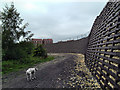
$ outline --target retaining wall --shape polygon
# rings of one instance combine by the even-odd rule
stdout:
[[[120,2],[108,2],[107,4],[100,14],[96,19],[91,30],[91,32],[89,36],[88,46],[87,51],[85,57],[86,57],[85,62],[89,69],[92,73],[95,78],[96,76],[96,78],[100,84],[102,88],[106,89],[110,88],[109,89],[115,88],[120,89]]]
[[[88,37],[84,38],[78,40],[65,42],[62,42],[50,44],[44,46],[46,49],[48,53],[80,53],[85,54],[86,48],[87,50]]]

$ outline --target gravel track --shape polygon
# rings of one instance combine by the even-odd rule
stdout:
[[[84,59],[83,55],[79,54],[49,54],[55,56],[55,59],[51,61],[44,63],[36,65],[37,66],[39,70],[36,73],[36,79],[32,81],[28,81],[27,82],[25,73],[26,69],[22,71],[16,72],[18,73],[14,73],[7,75],[3,76],[3,88],[75,88],[73,87],[82,88],[100,88],[99,84],[97,82],[92,76],[88,69],[85,69],[86,67],[84,63]],[[82,63],[82,68],[81,66]],[[87,78],[84,78],[85,77]]]

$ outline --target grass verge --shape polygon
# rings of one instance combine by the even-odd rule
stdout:
[[[15,72],[23,69],[28,67],[33,66],[36,64],[45,62],[53,60],[55,58],[52,56],[48,56],[48,57],[44,59],[45,58],[35,57],[30,56],[30,57],[23,60],[24,61],[17,60],[13,60],[3,61],[2,64],[2,72],[3,76],[5,74],[7,74],[11,72]]]

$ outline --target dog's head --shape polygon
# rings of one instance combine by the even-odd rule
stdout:
[[[38,71],[38,68],[35,68],[35,71]]]

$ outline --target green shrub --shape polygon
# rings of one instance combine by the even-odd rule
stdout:
[[[4,60],[20,60],[21,62],[25,62],[26,63],[30,61],[26,60],[26,58],[29,58],[28,56],[33,53],[33,48],[34,48],[33,44],[31,42],[26,42],[26,41],[24,41],[13,45],[11,48],[8,49],[6,51],[3,49],[3,54],[2,54],[2,58],[4,62]],[[25,60],[26,60],[26,61]]]
[[[33,56],[41,57],[46,58],[47,57],[47,53],[46,50],[41,46],[43,45],[40,45],[38,46],[34,49]]]
[[[3,59],[4,60],[16,60],[27,57],[27,53],[22,49],[19,47],[13,47],[15,48],[11,48],[6,51],[4,56]]]
[[[27,54],[32,54],[33,52],[34,46],[32,42],[29,42],[23,41],[19,43],[18,46],[22,47]]]

